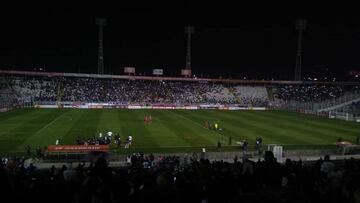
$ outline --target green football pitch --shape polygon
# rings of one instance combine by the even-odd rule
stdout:
[[[236,143],[246,138],[249,142],[249,146],[253,147],[257,136],[262,137],[264,145],[270,144],[281,144],[285,147],[304,148],[314,148],[328,146],[333,146],[339,137],[352,142],[360,135],[360,123],[324,118],[292,112],[271,110],[263,111],[236,111],[214,110],[134,110],[112,109],[39,109],[24,108],[0,113],[0,153],[7,153],[24,152],[27,145],[32,147],[54,145],[56,139],[60,139],[62,144],[75,144],[75,137],[87,138],[97,136],[100,132],[105,133],[109,131],[120,134],[123,141],[130,133],[133,137],[133,143],[130,149],[118,148],[112,143],[111,150],[118,153],[138,151],[151,152],[183,152],[195,150],[199,150],[204,147],[210,150],[214,150],[219,140],[224,150],[240,150]],[[202,127],[205,121],[212,123],[217,122],[222,131],[209,130]],[[144,115],[151,115],[153,119],[152,124],[144,124]],[[228,144],[230,135],[232,139],[231,145]]]

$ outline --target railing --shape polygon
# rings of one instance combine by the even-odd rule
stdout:
[[[358,90],[352,92],[348,92],[341,96],[333,99],[327,100],[317,103],[315,103],[314,108],[315,108],[314,110],[326,109],[327,108],[338,105],[355,100],[360,98],[360,91]]]
[[[351,121],[360,122],[360,117],[356,117],[354,114],[345,112],[336,112],[332,111],[330,112],[329,113],[329,118],[334,118],[343,120],[347,121]]]
[[[360,99],[360,92],[358,89],[357,91],[345,93],[345,94],[337,98],[325,100],[320,102],[304,102],[291,100],[289,101],[283,102],[282,107],[283,108],[291,110],[307,112],[318,112],[321,110],[338,105],[358,99]],[[329,111],[332,110],[331,108]]]

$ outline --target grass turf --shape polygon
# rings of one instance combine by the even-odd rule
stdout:
[[[235,150],[239,149],[235,142],[247,138],[251,148],[255,142],[255,138],[260,135],[263,139],[264,146],[268,144],[282,144],[287,148],[322,148],[333,145],[339,137],[354,142],[360,134],[360,123],[348,122],[292,112],[271,110],[265,111],[235,111],[213,110],[137,110],[103,109],[36,109],[26,108],[14,110],[0,114],[0,154],[9,153],[24,152],[27,145],[32,147],[54,145],[56,139],[60,138],[62,144],[75,144],[75,136],[89,137],[110,131],[115,133],[119,132],[123,141],[131,133],[134,140],[131,148],[126,150],[122,148],[118,149],[112,145],[112,151],[119,153],[138,151],[149,152],[172,152],[199,151],[203,147],[214,150],[219,140],[225,150]],[[222,133],[202,128],[205,119],[211,123],[218,122],[223,131]],[[153,116],[153,124],[144,124],[143,119],[145,114]],[[230,135],[232,139],[232,145],[228,145]]]

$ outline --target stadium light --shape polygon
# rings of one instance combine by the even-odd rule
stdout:
[[[191,34],[194,33],[194,27],[189,25],[187,27],[186,25],[184,30],[187,35],[187,43],[186,60],[185,69],[182,69],[180,74],[186,77],[191,77]]]
[[[189,25],[185,27],[185,32],[187,35],[187,47],[186,60],[186,64],[185,68],[187,69],[191,69],[191,34],[195,33],[194,32],[194,27]]]
[[[301,79],[301,60],[302,42],[302,38],[303,32],[306,28],[306,25],[307,21],[303,19],[301,19],[296,21],[296,30],[300,31],[299,32],[298,39],[298,43],[296,59],[295,74],[295,78],[294,76],[295,81],[300,81]]]
[[[99,37],[98,41],[99,45],[98,50],[98,74],[104,74],[104,64],[103,47],[103,27],[107,25],[107,23],[106,19],[102,18],[96,18],[95,21],[96,24],[99,28]]]

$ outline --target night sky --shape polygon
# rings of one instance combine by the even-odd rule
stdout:
[[[298,18],[308,19],[307,29],[304,34],[303,43],[303,75],[319,74],[342,78],[348,70],[360,70],[360,12],[328,8],[304,10],[289,6],[285,8],[276,6],[259,8],[243,6],[239,4],[211,3],[206,2],[196,3],[182,1],[178,3],[155,3],[123,4],[106,8],[32,8],[1,8],[0,59],[0,69],[30,70],[34,67],[46,67],[46,71],[96,73],[97,69],[98,28],[95,24],[95,17],[105,17],[109,23],[104,29],[104,47],[105,73],[122,74],[123,66],[135,66],[138,73],[150,75],[153,68],[163,68],[166,76],[177,76],[185,65],[186,41],[184,26],[188,24],[195,26],[195,32],[192,38],[192,70],[197,76],[242,78],[244,77],[260,79],[293,79],[297,44],[297,34],[294,23]]]

